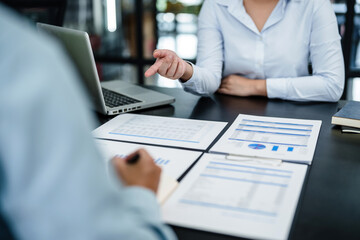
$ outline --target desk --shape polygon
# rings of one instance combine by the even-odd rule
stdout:
[[[332,127],[331,122],[331,117],[344,102],[336,103],[304,103],[275,100],[269,100],[265,98],[244,98],[221,95],[216,95],[211,97],[203,97],[195,96],[185,92],[181,89],[171,89],[155,87],[150,88],[173,96],[177,99],[174,104],[136,112],[141,114],[196,119],[233,122],[239,113],[266,116],[322,120],[322,125],[312,165],[309,168],[297,209],[290,235],[290,239],[360,239],[360,134],[342,134],[340,130]],[[212,233],[177,227],[173,227],[180,240],[189,239],[205,240],[234,239],[238,238]],[[109,118],[100,117],[101,122],[107,121]]]

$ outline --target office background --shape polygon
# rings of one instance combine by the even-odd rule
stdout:
[[[148,85],[175,88],[181,87],[177,81],[169,81],[158,75],[148,78],[144,78],[144,72],[154,61],[151,54],[155,48],[164,48],[174,50],[182,58],[194,62],[196,61],[197,43],[197,16],[204,0],[63,0],[0,0],[19,10],[24,15],[34,22],[44,22],[81,30],[89,32],[101,81],[117,79]],[[346,87],[342,99],[360,101],[360,42],[360,0],[330,0],[333,5],[338,21],[339,31],[342,37],[343,50],[346,69]]]

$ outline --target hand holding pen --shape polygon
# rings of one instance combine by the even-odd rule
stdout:
[[[147,151],[143,149],[140,149],[125,158],[121,158],[117,156],[112,159],[113,163],[118,175],[126,186],[138,186],[143,187],[149,189],[155,193],[157,192],[158,185],[160,180],[161,168],[157,166],[154,162],[153,158],[149,155]]]

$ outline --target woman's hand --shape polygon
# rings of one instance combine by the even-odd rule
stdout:
[[[178,57],[176,53],[170,50],[155,50],[153,54],[154,58],[156,58],[156,62],[145,72],[145,77],[149,77],[157,73],[164,77],[175,80],[180,78],[184,82],[188,80],[192,77],[193,71],[192,66],[183,60],[179,57]]]
[[[230,75],[224,78],[223,78],[220,86],[218,90],[219,93],[230,95],[241,96],[267,96],[266,87],[266,80],[250,79],[241,76],[235,75]]]

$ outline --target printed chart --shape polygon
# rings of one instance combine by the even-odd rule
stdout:
[[[261,117],[257,116],[243,115],[239,115],[232,125],[219,141],[214,146],[210,152],[218,152],[233,155],[240,155],[269,158],[274,158],[291,161],[296,161],[310,164],[312,160],[321,124],[321,121],[280,118]]]
[[[156,164],[161,167],[164,172],[169,176],[177,180],[192,164],[201,154],[201,152],[184,150],[178,149],[149,146],[142,145],[138,144],[126,143],[104,140],[95,140],[104,157],[104,159],[108,160],[112,159],[116,155],[117,155],[123,158],[140,148],[146,149],[153,158]]]
[[[286,239],[288,235],[308,165],[285,163],[275,167],[264,166],[260,164],[239,162],[226,160],[224,155],[210,154],[204,154],[197,164],[183,180],[179,187],[163,207],[164,220],[170,224],[244,237],[266,239]]]

